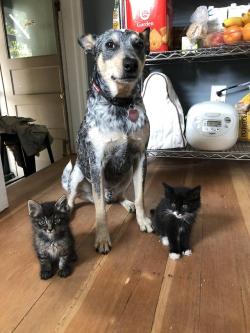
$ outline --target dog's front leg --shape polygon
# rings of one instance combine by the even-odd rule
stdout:
[[[95,246],[96,250],[100,253],[107,254],[111,249],[111,242],[109,233],[107,225],[107,221],[105,207],[104,191],[103,182],[103,172],[102,168],[94,167],[91,172],[92,174],[92,188],[93,198],[95,206],[96,216],[96,233]]]
[[[146,173],[146,158],[145,153],[142,153],[137,159],[134,169],[133,179],[135,196],[135,202],[136,214],[137,222],[139,226],[141,231],[151,232],[153,231],[152,227],[151,220],[146,216],[144,206],[144,184]]]

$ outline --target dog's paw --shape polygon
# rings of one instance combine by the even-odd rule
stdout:
[[[180,258],[180,254],[172,252],[172,253],[169,254],[169,258],[173,260],[178,260]]]
[[[147,217],[144,217],[142,220],[138,221],[139,227],[141,231],[149,233],[153,232],[152,224],[151,220]]]
[[[135,213],[136,210],[134,202],[133,202],[129,200],[126,199],[120,202],[123,207],[130,213]]]
[[[112,247],[110,237],[108,231],[103,230],[99,230],[96,235],[95,246],[96,251],[102,254],[108,254],[111,250]]]

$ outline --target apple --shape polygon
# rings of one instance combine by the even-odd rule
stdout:
[[[224,44],[223,32],[215,32],[208,34],[205,39],[204,44],[205,47],[216,47]]]
[[[224,42],[223,33],[221,32],[215,32],[211,34],[210,41],[210,46],[214,47],[219,46],[224,44]]]

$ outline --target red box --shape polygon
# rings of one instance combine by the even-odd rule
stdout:
[[[125,28],[133,30],[140,32],[148,27],[151,29],[150,34],[150,52],[162,52],[166,51],[170,49],[170,42],[172,23],[172,4],[170,0],[144,0],[140,1],[136,0],[125,0],[124,3],[124,22]]]

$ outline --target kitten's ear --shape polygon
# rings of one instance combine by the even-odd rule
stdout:
[[[166,196],[171,195],[175,192],[174,191],[173,187],[172,187],[169,185],[165,183],[162,183],[162,185],[163,185],[165,190],[165,194]]]
[[[94,49],[96,42],[96,35],[88,34],[86,35],[84,35],[79,38],[78,37],[78,42],[81,47],[82,47],[85,52],[85,53],[89,53],[94,54]]]
[[[29,216],[33,218],[37,217],[38,215],[42,213],[42,206],[38,203],[36,201],[30,200],[28,202],[28,208]]]
[[[64,195],[60,197],[55,204],[55,208],[59,211],[63,213],[66,213],[70,211],[68,204],[67,198],[66,195]]]
[[[200,198],[201,186],[199,186],[201,185],[197,186],[190,190],[190,197],[193,199],[198,199]]]

